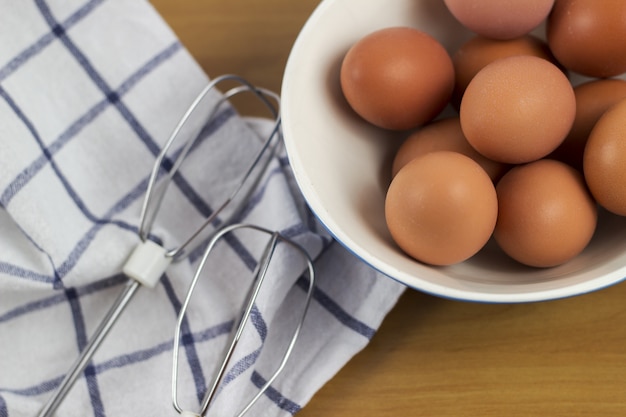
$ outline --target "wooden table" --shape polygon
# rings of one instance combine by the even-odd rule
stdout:
[[[598,292],[565,300],[521,305],[487,305],[444,300],[410,290],[405,293],[370,344],[330,381],[299,414],[303,417],[430,416],[444,417],[479,416],[568,416],[626,416],[626,283]],[[284,66],[292,44],[300,29],[317,4],[316,0],[152,0],[153,3],[210,76],[232,72],[241,75],[258,85],[279,91]]]

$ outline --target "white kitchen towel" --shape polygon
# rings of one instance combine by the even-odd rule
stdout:
[[[138,241],[139,214],[152,164],[180,117],[209,80],[154,9],[145,0],[0,0],[0,283],[0,417],[34,417],[54,391],[125,283],[121,268]],[[317,280],[310,309],[292,357],[284,371],[248,414],[256,416],[283,416],[295,414],[329,378],[368,342],[405,287],[369,268],[332,239],[311,214],[296,188],[286,155],[278,153],[234,220],[278,231],[302,245],[314,259]],[[59,409],[56,416],[176,416],[170,397],[173,338],[177,315],[203,251],[199,249],[183,260],[171,265],[153,290],[141,287]],[[271,121],[245,118],[226,105],[211,120],[193,121],[202,131],[188,158],[170,186],[149,237],[168,247],[176,246],[221,203],[273,125]],[[220,240],[203,271],[182,327],[178,395],[181,408],[195,412],[213,376],[265,240],[261,235],[241,231]],[[268,278],[209,415],[233,416],[276,368],[306,294],[307,280],[302,262],[281,245],[271,268],[285,273]],[[216,91],[207,97],[207,106],[221,98]],[[219,216],[211,227],[221,227],[227,219]],[[175,147],[165,164],[166,168],[180,147]]]

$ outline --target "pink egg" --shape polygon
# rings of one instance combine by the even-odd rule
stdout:
[[[451,13],[459,22],[472,31],[483,36],[495,39],[513,39],[527,34],[540,25],[550,12],[554,4],[554,0],[443,0]]]

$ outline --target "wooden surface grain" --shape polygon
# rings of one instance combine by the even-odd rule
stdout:
[[[433,416],[441,417],[490,416],[524,417],[531,416],[626,416],[626,283],[597,292],[564,300],[518,305],[496,305],[467,303],[441,299],[410,290],[406,292],[385,320],[370,344],[358,354],[297,414],[302,417]],[[153,0],[153,4],[210,76],[231,73],[242,75],[258,85],[279,91],[284,67],[291,47],[300,29],[317,4],[318,0]]]

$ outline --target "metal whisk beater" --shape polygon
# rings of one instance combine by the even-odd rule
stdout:
[[[275,370],[272,374],[253,396],[243,405],[235,416],[240,417],[247,413],[268,389],[285,367],[298,338],[308,310],[315,284],[314,266],[307,252],[303,247],[279,233],[255,225],[245,224],[235,224],[221,229],[212,239],[206,249],[190,285],[179,313],[175,331],[172,368],[172,403],[176,411],[184,417],[201,417],[207,413],[215,398],[224,379],[230,362],[245,329],[262,286],[268,275],[268,271],[276,249],[279,244],[287,246],[288,256],[299,256],[303,262],[304,274],[308,275],[308,286],[306,292],[306,297],[299,312],[295,312],[297,319],[292,335],[288,342]],[[242,307],[240,315],[232,332],[230,340],[209,389],[205,393],[197,413],[182,408],[178,399],[179,384],[178,379],[179,365],[179,355],[182,325],[191,299],[199,279],[216,245],[226,235],[243,229],[247,229],[256,233],[265,234],[268,239],[253,274],[252,282]]]
[[[37,417],[52,417],[98,349],[139,288],[143,286],[153,289],[170,264],[183,258],[189,251],[189,247],[194,243],[205,241],[210,237],[210,225],[217,222],[218,216],[225,214],[231,219],[246,202],[246,192],[250,192],[265,170],[281,139],[280,126],[279,99],[276,94],[266,89],[255,87],[243,78],[233,75],[223,75],[212,80],[199,94],[182,117],[157,157],[152,169],[141,210],[138,234],[141,241],[130,256],[123,269],[124,273],[128,278],[122,290],[109,309],[85,347],[69,369],[62,381],[48,401],[40,411]],[[237,85],[223,93],[208,115],[209,122],[215,117],[219,109],[235,96],[245,92],[249,93],[267,107],[275,120],[273,128],[228,196],[178,247],[168,249],[149,239],[150,231],[160,209],[166,190],[197,140],[198,136],[187,139],[169,170],[164,173],[164,162],[173,145],[181,135],[181,131],[192,115],[210,92],[216,90],[221,83],[233,83]],[[223,220],[218,228],[228,224],[230,220]]]

